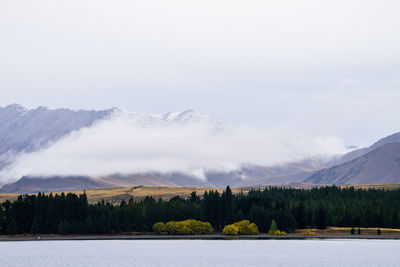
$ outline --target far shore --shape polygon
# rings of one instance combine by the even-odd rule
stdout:
[[[117,235],[69,235],[65,236],[59,235],[26,235],[4,236],[0,236],[0,242],[19,241],[38,241],[85,240],[301,240],[324,239],[376,239],[380,240],[391,239],[400,239],[400,235],[317,235],[311,236],[295,234],[284,236],[277,236],[265,234],[253,235],[225,236],[221,234],[199,235],[167,235],[145,234],[121,234]]]
[[[298,229],[293,233],[286,235],[270,235],[265,233],[261,233],[257,235],[247,235],[229,236],[216,232],[212,234],[200,235],[180,235],[156,234],[152,232],[131,232],[116,234],[77,234],[73,235],[43,234],[31,235],[33,234],[20,234],[12,236],[4,235],[0,235],[0,242],[5,241],[26,241],[57,240],[267,240],[271,239],[278,240],[300,240],[323,239],[396,239],[400,239],[400,229],[384,228],[379,228],[381,231],[381,235],[377,235],[377,228],[360,228],[361,234],[350,234],[351,227],[328,227],[322,230],[313,228],[302,229]]]

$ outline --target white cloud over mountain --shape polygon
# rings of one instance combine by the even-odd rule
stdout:
[[[201,178],[206,170],[235,170],[244,165],[251,164],[266,166],[280,164],[313,157],[328,157],[341,154],[347,151],[339,139],[332,137],[318,137],[295,134],[294,130],[283,127],[271,129],[244,127],[226,126],[222,122],[189,110],[184,112],[161,115],[142,115],[128,112],[116,111],[111,117],[99,121],[92,126],[73,132],[45,149],[31,153],[21,154],[12,165],[3,170],[0,174],[4,181],[16,180],[25,175],[47,176],[54,175],[86,175],[97,177],[117,173],[126,174],[148,172],[182,172]]]

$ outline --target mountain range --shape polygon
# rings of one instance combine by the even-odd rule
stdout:
[[[0,106],[0,168],[10,164],[15,156],[22,152],[28,153],[40,150],[68,135],[72,132],[83,128],[92,126],[96,121],[104,119],[110,116],[115,111],[114,109],[98,111],[93,110],[89,111],[83,110],[75,111],[67,109],[61,109],[51,110],[44,107],[29,110],[17,104],[13,104],[3,108]]]
[[[153,172],[109,175],[104,177],[72,176],[63,177],[55,175],[50,177],[44,177],[24,176],[15,182],[3,185],[0,192],[13,193],[27,193],[57,191],[142,185],[157,186],[189,186],[224,187],[228,184],[235,187],[277,185],[290,185],[290,183],[305,183],[318,185],[333,184],[354,184],[389,183],[400,182],[400,132],[377,141],[371,147],[354,150],[330,162],[316,159],[308,159],[276,166],[247,165],[236,171],[207,171],[204,179],[199,179],[190,175],[181,173],[163,173]],[[12,163],[17,156],[23,153],[30,153],[45,149],[74,132],[94,125],[115,116],[124,116],[128,117],[144,127],[155,125],[171,124],[178,125],[207,121],[217,130],[230,127],[219,120],[192,110],[172,113],[143,115],[135,113],[122,111],[116,108],[98,111],[59,109],[54,110],[43,107],[29,110],[19,105],[15,104],[0,109],[0,170],[5,168]]]
[[[345,154],[336,160],[329,163],[327,167],[313,173],[302,182],[318,185],[330,185],[367,184],[375,184],[400,183],[400,132],[398,132],[383,138],[368,147],[357,149]]]
[[[338,164],[332,167],[320,170],[304,181],[315,184],[334,184],[338,185],[347,184],[375,184],[396,183],[400,182],[400,143],[397,141],[400,135],[400,134],[395,134],[382,139],[370,147],[358,150],[345,155],[341,159]],[[350,159],[349,161],[345,161],[344,159]]]

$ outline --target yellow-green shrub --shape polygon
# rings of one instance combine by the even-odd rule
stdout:
[[[224,227],[222,233],[225,235],[238,235],[239,233],[239,229],[234,225],[228,225]]]
[[[280,235],[285,236],[288,234],[284,231],[280,231],[277,227],[276,221],[274,220],[272,220],[270,228],[268,232],[269,235]]]
[[[170,234],[177,234],[178,229],[177,222],[173,221],[169,221],[171,222],[166,223],[166,232],[168,232]]]
[[[157,222],[159,223],[155,223],[153,226],[153,231],[158,234],[161,234],[162,232],[166,232],[166,225],[162,222]]]
[[[276,231],[279,231],[277,227],[276,221],[274,220],[272,220],[271,223],[270,230],[269,228],[268,234],[271,235],[275,235]]]
[[[309,230],[309,231],[304,232],[303,235],[311,236],[318,235],[318,234]]]
[[[232,226],[238,229],[238,234],[245,235],[255,235],[259,233],[259,231],[257,225],[254,223],[250,223],[250,221],[248,220],[243,220],[233,224],[225,226],[224,230],[227,226],[231,227]],[[224,231],[223,234],[225,234]]]
[[[172,221],[165,224],[165,231],[169,233],[170,234],[185,235],[194,234],[209,234],[214,232],[214,230],[210,223],[206,222],[196,221],[198,220],[188,219],[190,220],[180,221]],[[154,225],[153,228],[154,230]]]
[[[248,220],[244,220],[234,223],[234,227],[235,225],[239,230],[239,234],[246,235],[255,235],[259,233],[259,231],[257,225],[254,223],[250,223],[250,221]]]
[[[285,236],[288,234],[284,231],[276,230],[274,234],[274,235],[278,235]]]

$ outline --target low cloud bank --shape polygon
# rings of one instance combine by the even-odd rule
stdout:
[[[99,177],[116,173],[125,174],[140,173],[152,171],[165,173],[172,172],[181,172],[195,176],[199,178],[204,178],[204,171],[210,170],[227,171],[235,170],[244,165],[253,164],[268,166],[285,163],[312,157],[327,157],[344,153],[347,151],[340,140],[334,137],[313,137],[296,134],[288,128],[262,129],[243,127],[230,127],[224,130],[216,129],[214,124],[205,120],[182,124],[172,122],[166,123],[153,123],[145,126],[129,116],[117,115],[112,118],[101,122],[89,128],[75,132],[45,149],[38,152],[20,155],[13,164],[1,172],[2,182],[9,182],[20,178],[25,175],[40,176],[63,175],[86,175],[94,177]]]

